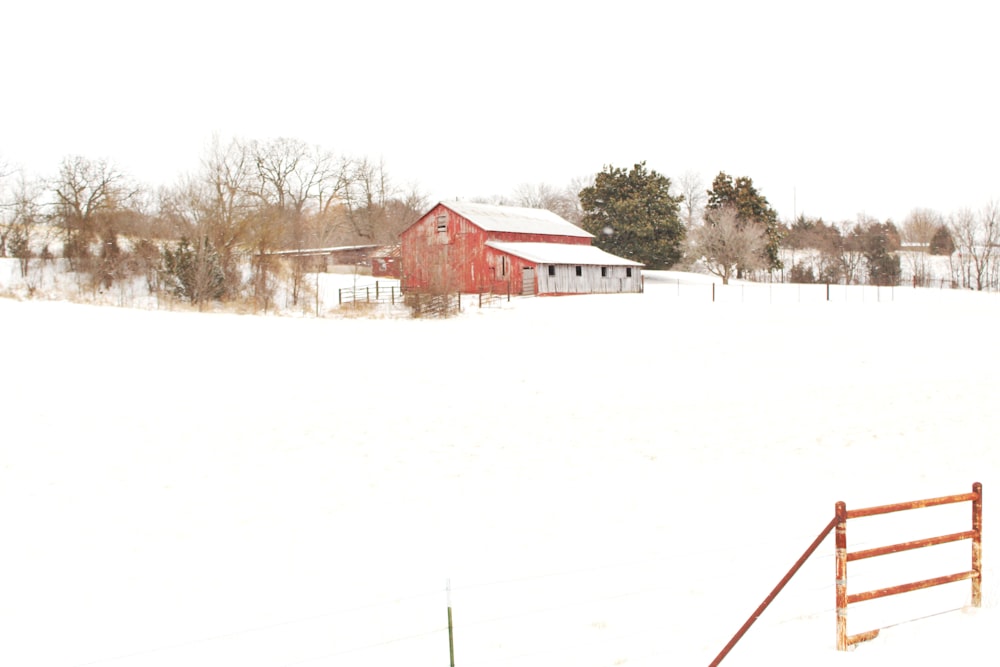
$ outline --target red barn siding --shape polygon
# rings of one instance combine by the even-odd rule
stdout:
[[[491,280],[490,270],[485,261],[484,245],[488,237],[485,231],[440,204],[402,233],[403,284],[405,288],[471,292],[475,292],[488,287]],[[445,216],[446,232],[438,232],[438,216]]]
[[[372,275],[375,277],[386,277],[399,279],[401,276],[401,253],[399,245],[386,247],[373,254],[371,258],[371,263]]]
[[[494,232],[489,235],[489,240],[505,242],[546,242],[568,244],[591,245],[591,239],[588,237],[578,237],[562,236],[543,234],[533,234],[510,232]]]
[[[511,294],[521,294],[525,291],[522,280],[524,268],[534,268],[537,275],[536,263],[519,257],[507,254],[492,248],[487,248],[488,261],[496,268],[497,276],[497,284],[496,291],[506,292],[508,289]],[[536,294],[537,278],[530,287],[530,294]]]
[[[379,258],[372,258],[371,263],[372,276],[377,277],[401,278],[400,258],[395,257],[381,257]]]

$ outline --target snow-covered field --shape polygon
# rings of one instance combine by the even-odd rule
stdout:
[[[451,585],[456,666],[707,665],[830,519],[837,499],[854,508],[966,492],[976,480],[985,486],[984,608],[968,610],[968,581],[850,607],[849,632],[889,626],[879,637],[847,654],[835,652],[833,537],[829,538],[722,664],[729,665],[821,665],[950,664],[994,652],[999,594],[993,547],[993,489],[997,490],[1000,296],[956,291],[841,289],[843,298],[793,286],[731,286],[710,300],[710,286],[685,276],[651,273],[645,294],[527,299],[445,320],[283,318],[101,308],[55,302],[0,300],[3,360],[0,407],[0,665],[73,667],[365,665],[448,665],[447,583]],[[850,592],[968,570],[968,541],[850,565]],[[848,523],[851,549],[968,530],[969,503]]]

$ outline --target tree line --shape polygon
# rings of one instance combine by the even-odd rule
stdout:
[[[30,290],[32,268],[59,258],[89,287],[96,290],[141,278],[151,294],[166,291],[197,304],[220,300],[246,300],[266,310],[280,281],[289,286],[293,305],[302,298],[307,263],[283,259],[277,251],[348,245],[393,243],[429,206],[418,190],[396,187],[383,162],[346,156],[293,139],[281,139],[214,141],[206,148],[196,171],[163,188],[143,187],[111,162],[75,156],[64,158],[55,175],[34,180],[0,164],[0,257],[16,257]],[[992,204],[977,211],[965,209],[948,216],[916,208],[900,227],[860,215],[857,220],[834,223],[803,216],[785,224],[750,177],[719,173],[707,189],[698,174],[689,171],[675,181],[640,162],[628,169],[607,165],[595,175],[576,179],[563,188],[525,183],[508,196],[480,198],[476,201],[549,209],[595,235],[596,246],[654,269],[702,267],[727,283],[731,278],[840,283],[896,284],[902,274],[901,251],[907,243],[907,268],[916,283],[930,279],[929,256],[948,256],[951,285],[976,289],[1000,289],[1000,209]]]
[[[962,209],[947,216],[925,209],[914,209],[899,227],[891,220],[882,221],[860,214],[856,220],[833,223],[800,215],[796,220],[784,223],[751,178],[720,172],[706,189],[697,173],[687,172],[675,182],[640,162],[629,169],[607,166],[579,192],[576,222],[596,236],[595,244],[612,253],[642,262],[650,269],[700,266],[728,283],[731,278],[858,284],[895,285],[902,279],[904,264],[915,286],[930,284],[933,274],[930,257],[947,257],[948,284],[956,288],[1000,290],[1000,206],[992,202],[978,210]]]
[[[416,190],[397,187],[382,161],[346,156],[293,139],[280,138],[266,141],[235,139],[225,143],[215,139],[207,148],[196,171],[169,187],[144,187],[110,161],[76,156],[66,157],[52,177],[31,179],[9,167],[0,169],[0,257],[18,257],[23,277],[29,278],[33,263],[61,259],[93,289],[105,289],[120,281],[144,276],[149,291],[167,290],[192,302],[246,299],[266,309],[279,279],[291,280],[293,300],[298,298],[306,266],[301,262],[282,262],[275,251],[350,245],[390,243],[425,211],[427,200]]]

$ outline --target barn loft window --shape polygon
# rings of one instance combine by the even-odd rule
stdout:
[[[440,215],[436,217],[437,232],[442,233],[447,233],[447,215]]]
[[[553,277],[554,277],[556,273],[556,269],[555,265],[549,265],[548,268],[548,276]]]
[[[632,276],[632,268],[630,267],[626,267],[626,276],[627,278],[631,278]]]
[[[575,269],[575,275],[579,277],[580,276],[582,276],[582,267],[580,266],[576,266]]]
[[[608,268],[606,267],[601,267],[601,276],[603,277],[607,277],[608,273]]]

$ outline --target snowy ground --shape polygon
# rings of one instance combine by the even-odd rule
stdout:
[[[451,580],[456,665],[707,665],[829,520],[836,500],[858,507],[965,492],[978,480],[985,486],[984,609],[968,610],[968,581],[851,607],[850,632],[893,626],[846,655],[834,650],[834,572],[831,536],[725,661],[724,665],[822,665],[949,664],[993,652],[1000,597],[992,548],[992,497],[997,481],[1000,296],[938,290],[842,291],[843,298],[793,286],[720,286],[713,304],[710,285],[690,276],[651,274],[645,295],[521,299],[447,320],[281,318],[101,308],[53,302],[0,300],[4,373],[0,385],[0,665],[78,667],[448,664],[446,581]],[[852,592],[968,570],[968,542],[879,559],[886,564],[848,569]],[[852,549],[969,529],[967,504],[848,524]]]

